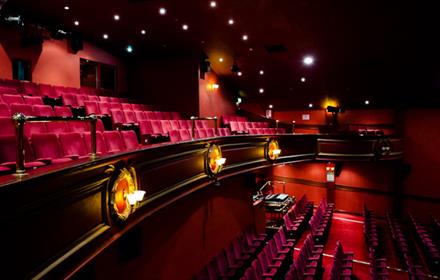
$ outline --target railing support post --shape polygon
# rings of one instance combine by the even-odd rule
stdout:
[[[91,135],[91,160],[96,159],[97,155],[96,149],[97,151],[96,136],[96,132],[97,116],[95,115],[91,115],[90,117],[91,119],[90,123]]]
[[[20,113],[15,113],[12,118],[14,122],[15,126],[16,134],[16,142],[17,146],[16,153],[16,173],[17,175],[21,175],[26,173],[25,166],[25,157],[24,136],[24,127],[26,119],[25,115]]]
[[[293,121],[292,122],[292,134],[296,133],[295,132],[295,123],[297,122]]]
[[[217,136],[218,134],[218,119],[216,115],[214,118],[215,128],[215,132]]]
[[[192,116],[191,118],[192,122],[192,126],[191,131],[192,140],[196,139],[195,138],[195,123],[196,117]]]

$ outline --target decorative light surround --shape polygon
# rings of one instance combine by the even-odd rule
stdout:
[[[207,174],[211,177],[214,177],[221,171],[227,159],[222,157],[222,152],[220,146],[213,144],[208,148],[208,150],[205,159],[205,170]]]
[[[102,38],[103,36],[103,39],[108,39],[109,38],[108,34],[103,34]]]
[[[113,17],[115,21],[116,19],[116,21],[120,20],[120,16],[117,14],[116,13]]]
[[[218,4],[214,1],[211,1],[210,3],[210,7],[215,8],[217,5]]]
[[[119,175],[113,184],[110,196],[111,211],[114,215],[119,221],[123,221],[127,219],[134,210],[136,209],[137,203],[142,201],[146,192],[138,189],[135,169],[131,167],[130,171],[125,168],[120,170]]]
[[[189,27],[187,24],[183,24],[182,27],[183,30],[186,31],[190,28]]]
[[[165,15],[167,12],[168,11],[164,8],[162,6],[159,10],[159,14],[161,15]]]
[[[275,161],[280,156],[281,152],[281,150],[277,141],[278,140],[272,139],[270,141],[266,143],[265,153],[268,160]]]
[[[230,25],[234,25],[235,22],[234,19],[233,20],[232,18],[228,20],[228,24]]]

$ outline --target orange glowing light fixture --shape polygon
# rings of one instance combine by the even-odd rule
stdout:
[[[277,159],[280,155],[281,154],[281,150],[279,146],[278,141],[274,139],[271,139],[266,145],[265,154],[266,152],[266,158],[273,161]]]
[[[222,157],[222,152],[220,146],[213,144],[208,148],[208,150],[205,159],[205,168],[206,172],[209,176],[214,177],[221,171],[226,161],[226,158]]]

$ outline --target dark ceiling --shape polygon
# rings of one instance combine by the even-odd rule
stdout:
[[[370,100],[370,106],[409,105],[438,105],[440,91],[440,47],[438,40],[440,23],[437,7],[424,1],[340,0],[334,1],[312,0],[216,0],[217,8],[210,7],[210,0],[87,0],[9,0],[4,8],[8,11],[18,12],[28,18],[49,26],[56,26],[68,30],[80,30],[86,38],[113,52],[127,56],[123,51],[126,44],[132,44],[135,51],[129,56],[198,55],[203,51],[208,55],[214,71],[249,99],[273,103],[280,107],[290,106],[303,107],[311,102],[318,103],[326,97],[338,99],[343,106],[362,107],[366,99]],[[302,64],[303,55],[312,54],[317,61],[310,68]],[[244,74],[240,77],[231,73],[231,65],[235,59]],[[160,7],[167,8],[167,15],[161,16],[158,12]],[[270,46],[282,49],[277,52],[267,52]],[[119,22],[112,19],[115,13],[121,16]],[[188,24],[189,30],[182,31],[182,24]],[[101,39],[104,32],[110,36],[108,40]],[[246,41],[241,40],[244,33],[250,38]],[[227,24],[230,18],[234,18],[234,25]],[[301,77],[307,78],[305,84],[300,81]],[[74,26],[74,20],[79,20],[79,26]],[[259,88],[264,88],[264,94],[259,94]],[[141,34],[142,29],[146,29],[146,35]],[[264,76],[258,73],[264,69]],[[66,5],[71,8],[64,11]],[[219,62],[221,56],[225,61]]]

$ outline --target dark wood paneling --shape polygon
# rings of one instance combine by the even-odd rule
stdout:
[[[207,176],[204,171],[204,159],[208,145],[214,143],[222,147],[223,155],[227,159],[225,168],[218,176],[218,180],[277,164],[316,159],[317,148],[321,151],[329,146],[319,146],[317,135],[275,135],[273,136],[235,136],[183,143],[158,145],[126,153],[102,157],[94,161],[80,161],[72,166],[58,165],[34,171],[21,178],[10,176],[2,177],[0,183],[0,221],[2,225],[0,237],[3,241],[0,250],[8,258],[0,264],[1,274],[25,278],[35,276],[64,277],[89,261],[130,229],[157,211],[199,189],[211,184],[214,179]],[[145,199],[135,213],[123,224],[112,221],[109,209],[109,192],[120,168],[134,167],[138,178],[139,188],[147,192]],[[346,141],[329,141],[329,135],[325,143],[332,143],[331,150],[334,159],[344,158],[344,154],[348,152],[360,155],[371,153],[371,146],[377,138],[355,138],[333,137],[333,140],[348,140]],[[282,153],[277,161],[271,162],[265,159],[264,148],[270,138],[278,139]],[[348,151],[346,145],[354,146]],[[393,144],[393,150],[399,146]]]

